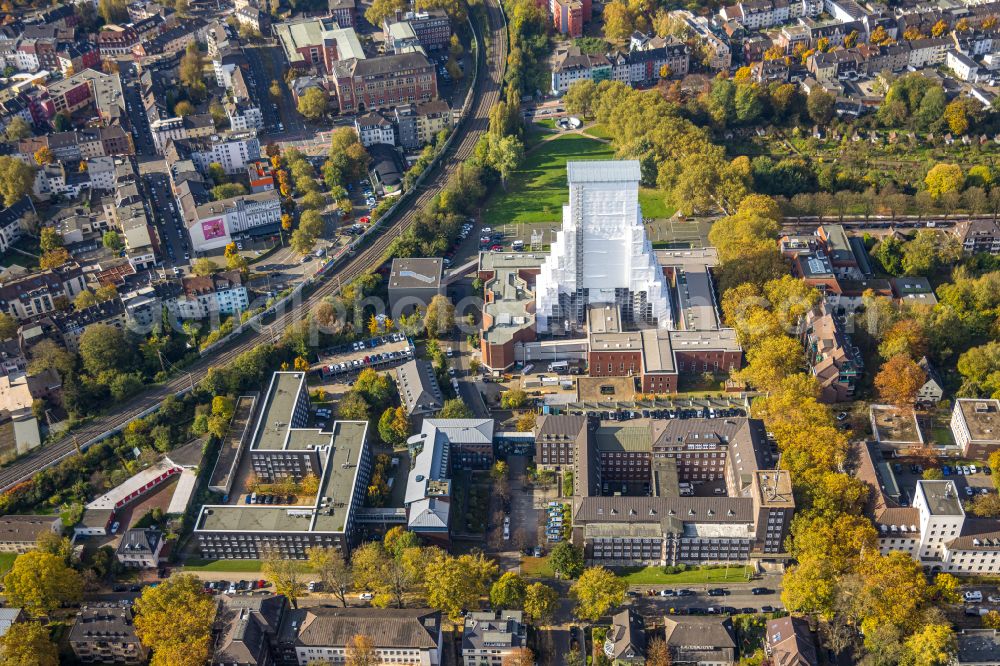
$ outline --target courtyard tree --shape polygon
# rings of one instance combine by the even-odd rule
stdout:
[[[438,338],[444,335],[454,327],[454,316],[455,310],[454,306],[446,296],[438,294],[433,297],[428,305],[424,319],[424,323],[428,336],[432,338]]]
[[[576,578],[583,572],[584,564],[583,551],[568,541],[561,541],[552,551],[550,557],[550,562],[556,572],[561,575],[567,578]]]
[[[573,613],[580,619],[595,622],[613,607],[621,605],[624,600],[625,592],[628,586],[626,582],[604,567],[596,566],[585,570],[570,589],[570,594],[577,601]]]
[[[144,588],[142,594],[135,602],[135,625],[136,635],[152,652],[151,666],[201,666],[211,657],[211,634],[216,612],[216,600],[205,592],[201,580],[192,574],[182,574],[173,576],[154,587],[150,586]]]

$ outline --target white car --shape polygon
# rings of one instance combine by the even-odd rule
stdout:
[[[373,599],[374,598],[374,594],[366,591],[359,594],[359,599],[365,601],[369,601]]]
[[[969,470],[971,474],[977,474],[979,470],[978,469],[976,465],[969,465]]]
[[[981,602],[983,598],[982,592],[975,590],[973,591],[967,591],[963,594],[965,602]]]
[[[1000,596],[996,595],[990,595],[988,598],[988,602],[996,604],[1000,604]]]
[[[962,471],[963,475],[969,475],[973,472],[971,472],[971,468],[968,466],[962,466]]]

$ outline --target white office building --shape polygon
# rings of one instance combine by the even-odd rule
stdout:
[[[634,323],[655,323],[662,328],[669,328],[672,320],[667,283],[646,235],[638,199],[641,174],[639,161],[589,161],[568,163],[569,204],[563,207],[563,224],[536,280],[536,319],[538,332],[574,328],[584,322],[586,307],[592,304],[614,304],[620,307],[623,318]]]

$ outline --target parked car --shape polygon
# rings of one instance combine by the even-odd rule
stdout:
[[[981,602],[983,598],[982,592],[977,590],[973,590],[964,592],[963,596],[965,602]]]
[[[715,588],[708,590],[707,594],[710,596],[724,596],[728,593],[725,589],[719,588]]]
[[[369,601],[373,599],[374,598],[374,594],[370,592],[366,591],[359,594],[359,599],[365,601]]]

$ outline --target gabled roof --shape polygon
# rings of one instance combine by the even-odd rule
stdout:
[[[295,631],[294,644],[300,646],[342,647],[346,645],[352,637],[361,634],[371,637],[375,647],[428,650],[437,649],[441,622],[441,612],[427,609],[332,608],[317,607],[308,609],[292,618],[292,625],[296,624],[295,620],[301,618]],[[286,628],[283,623],[283,638],[293,638],[285,635]]]
[[[771,620],[767,622],[765,635],[767,646],[774,666],[816,666],[818,662],[815,644],[807,622],[802,618],[790,616]]]

